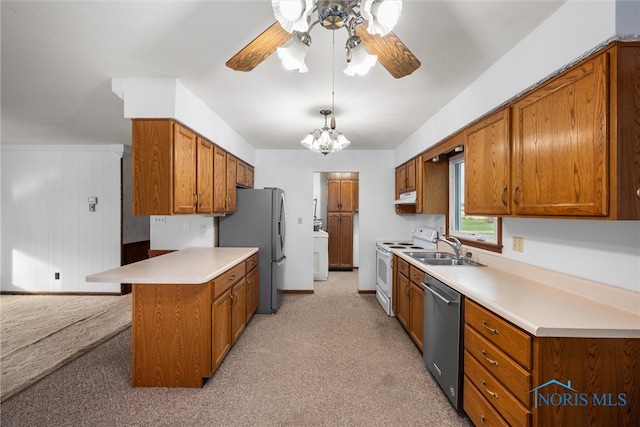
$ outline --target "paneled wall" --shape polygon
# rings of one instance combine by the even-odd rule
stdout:
[[[120,266],[121,226],[121,209],[120,188],[122,145],[103,146],[2,146],[1,155],[2,223],[1,290],[11,292],[35,292],[120,293],[120,284],[85,283],[85,275]],[[91,195],[99,198],[94,212],[90,212],[88,200]],[[59,279],[54,278],[59,272]]]

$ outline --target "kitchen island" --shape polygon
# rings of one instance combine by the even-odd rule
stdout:
[[[87,282],[109,282],[132,283],[132,386],[165,387],[201,387],[217,368],[239,336],[257,309],[258,297],[258,248],[188,248],[110,270],[86,276]]]
[[[570,425],[640,425],[640,295],[635,292],[484,254],[474,260],[488,265],[484,267],[460,266],[429,266],[408,255],[406,251],[394,249],[393,254],[408,266],[412,276],[428,274],[464,295],[461,350],[464,374],[463,399],[464,410],[476,425],[564,426]]]

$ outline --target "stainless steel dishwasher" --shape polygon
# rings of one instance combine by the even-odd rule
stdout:
[[[461,323],[463,306],[463,295],[426,273],[423,285],[425,290],[424,307],[424,325],[423,358],[426,366],[437,381],[457,411],[462,411],[462,387],[463,373],[462,367],[463,347]]]

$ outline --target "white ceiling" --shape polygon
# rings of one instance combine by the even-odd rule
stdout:
[[[229,58],[274,22],[270,1],[172,1],[150,2],[109,1],[99,2],[77,1],[3,1],[1,5],[1,84],[2,144],[97,144],[130,143],[130,122],[123,118],[123,103],[111,90],[111,77],[176,77],[248,142],[258,149],[303,149],[299,142],[307,132],[324,124],[319,110],[331,107],[332,32],[317,25],[311,33],[313,44],[306,60],[310,72],[305,74],[284,70],[275,53],[249,73],[233,71],[224,65]],[[514,0],[484,1],[404,1],[402,17],[394,32],[423,64],[415,73],[396,80],[378,63],[366,77],[349,77],[343,74],[346,31],[342,30],[335,33],[335,93],[337,128],[352,141],[351,149],[386,149],[396,147],[560,6],[564,1]]]

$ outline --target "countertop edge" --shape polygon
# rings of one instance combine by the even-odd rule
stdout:
[[[613,328],[604,326],[600,328],[594,327],[565,327],[545,325],[527,319],[496,301],[471,290],[451,279],[446,273],[459,268],[468,269],[489,269],[485,271],[497,270],[492,267],[458,267],[428,266],[412,258],[401,250],[392,249],[392,253],[398,256],[412,265],[442,281],[467,297],[509,321],[520,328],[536,337],[545,338],[559,337],[572,338],[640,338],[640,323],[637,328],[631,327]],[[581,298],[569,292],[554,288],[556,292],[561,293],[568,298],[573,298],[577,300]],[[630,315],[628,311],[618,310],[621,317]],[[609,310],[615,310],[610,305],[599,303]],[[549,287],[543,283],[538,283],[542,286]],[[518,277],[520,277],[511,273],[506,273]],[[594,304],[599,304],[588,299]],[[505,273],[500,270],[500,274]]]
[[[206,283],[223,273],[235,265],[247,259],[259,251],[258,247],[209,247],[207,248],[189,248],[180,250],[112,269],[88,275],[84,278],[87,282],[110,283],[153,284],[179,284],[194,285]],[[155,267],[165,267],[166,262],[173,263],[190,256],[200,256],[209,251],[214,258],[217,251],[228,258],[230,252],[234,254],[226,260],[221,256],[213,260],[209,266],[199,266],[200,270],[206,270],[206,272],[194,273],[190,271],[186,272],[180,277],[172,275],[165,276],[149,271]],[[180,262],[180,267],[188,268]],[[138,273],[136,269],[143,269]],[[179,275],[180,271],[174,273]]]

